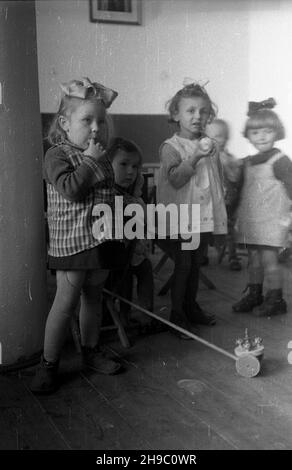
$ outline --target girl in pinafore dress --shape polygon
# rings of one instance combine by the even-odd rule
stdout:
[[[292,194],[292,161],[274,146],[275,142],[284,138],[285,134],[284,128],[278,116],[272,109],[276,104],[273,97],[260,103],[249,102],[248,118],[244,130],[244,135],[258,151],[256,155],[246,157],[243,162],[243,183],[238,211],[238,232],[237,241],[248,247],[248,293],[232,307],[234,312],[252,312],[256,316],[270,316],[287,312],[287,305],[282,295],[282,273],[278,258],[279,250],[286,245],[290,219],[290,210]],[[264,280],[267,290],[263,298],[263,284]]]
[[[188,330],[199,324],[211,325],[215,324],[215,317],[203,311],[196,301],[198,287],[201,253],[211,233],[222,234],[227,234],[227,220],[222,183],[220,175],[218,150],[216,142],[208,138],[201,139],[205,134],[205,126],[215,117],[215,111],[212,103],[205,89],[198,84],[192,83],[178,91],[170,101],[168,107],[171,121],[178,124],[178,132],[164,142],[160,149],[160,167],[157,190],[157,202],[164,205],[175,204],[178,208],[182,204],[187,205],[190,210],[194,204],[200,206],[200,222],[197,233],[201,243],[197,249],[185,249],[182,243],[186,233],[182,233],[181,225],[174,234],[175,227],[167,227],[168,238],[159,242],[162,248],[171,252],[175,265],[172,281],[171,292],[171,308],[170,321]],[[179,333],[180,339],[190,339],[187,335]],[[187,224],[190,228],[191,216],[189,212]]]
[[[93,208],[99,203],[112,204],[114,179],[112,166],[102,145],[107,145],[107,122],[106,110],[117,96],[116,92],[84,78],[83,80],[74,80],[61,86],[63,92],[59,110],[56,114],[49,132],[49,140],[52,146],[46,153],[44,164],[44,177],[47,185],[49,245],[48,267],[56,271],[57,290],[54,301],[48,316],[45,329],[44,350],[40,365],[31,384],[31,390],[35,393],[52,393],[58,388],[58,367],[62,348],[71,316],[81,299],[79,319],[83,364],[102,374],[115,374],[120,368],[120,364],[104,356],[97,346],[98,342],[102,316],[102,289],[108,274],[109,262],[103,254],[103,248],[107,243],[102,232],[95,237],[93,231],[94,220]]]

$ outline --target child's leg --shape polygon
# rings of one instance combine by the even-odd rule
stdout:
[[[252,311],[253,308],[263,303],[262,289],[263,287],[264,272],[263,268],[262,259],[261,249],[253,249],[249,248],[248,251],[248,293],[240,299],[237,303],[232,306],[233,311],[239,313],[239,312],[246,313]]]
[[[89,272],[82,289],[81,304],[79,320],[82,350],[84,364],[99,373],[104,374],[114,374],[121,368],[120,364],[110,359],[106,358],[104,354],[99,350],[98,345],[102,321],[102,290],[108,274],[108,270],[100,270]]]
[[[139,305],[148,310],[153,312],[154,308],[154,281],[153,270],[151,262],[147,257],[138,265],[132,267],[133,273],[137,279],[137,291],[138,301]],[[152,318],[147,323],[145,322],[141,329],[141,332],[146,334],[157,333],[164,331],[167,329],[163,323],[156,319]]]
[[[81,288],[84,281],[85,275],[85,271],[57,271],[56,275],[57,285],[57,289],[54,301],[48,316],[45,329],[44,352],[44,357],[47,362],[55,362],[59,360],[60,354],[64,341],[70,318],[79,301]]]
[[[173,251],[173,257],[175,265],[172,279],[171,290],[171,310],[170,321],[187,330],[191,330],[191,326],[186,315],[185,310],[184,300],[186,296],[187,284],[191,269],[191,257],[189,251],[185,250],[182,250],[180,241],[174,240],[171,242]],[[188,336],[176,331],[172,329],[170,331],[178,336],[182,339],[191,339]]]
[[[201,254],[200,265],[205,266],[209,264],[208,251],[208,243],[205,243],[203,249],[202,247]]]
[[[153,311],[154,295],[154,282],[152,266],[151,262],[147,257],[137,266],[133,267],[133,271],[137,278],[137,292],[139,304],[143,307],[148,310]]]
[[[191,261],[191,264],[188,277],[186,281],[186,287],[183,302],[184,309],[188,318],[192,321],[192,315],[196,308],[196,300],[199,282],[199,276],[200,260],[198,256],[198,250],[194,250],[196,251],[187,252],[189,257]]]
[[[58,387],[58,364],[61,351],[64,341],[70,318],[78,303],[80,295],[81,287],[84,281],[85,271],[57,271],[56,275],[57,283],[57,289],[54,301],[47,319],[45,331],[44,351],[40,366],[35,375],[30,385],[31,392],[39,394],[55,392]]]
[[[262,256],[265,282],[268,290],[275,289],[281,289],[283,280],[282,277],[282,270],[279,264],[278,259],[278,250],[271,248],[273,249],[262,249]]]
[[[210,237],[210,233],[202,233],[200,237],[200,245],[198,249],[188,253],[191,259],[191,267],[187,283],[184,301],[184,305],[186,314],[189,321],[194,325],[202,324],[207,325],[213,325],[216,323],[215,316],[208,314],[204,312],[196,301],[199,284],[199,272],[201,263],[202,255],[205,249],[208,244]]]
[[[132,301],[133,283],[134,279],[133,278],[133,267],[129,266],[124,275],[124,271],[120,271],[120,275],[123,276],[123,279],[119,278],[119,286],[118,293],[127,300]],[[123,323],[127,326],[129,326],[130,322],[131,306],[124,302],[120,301],[120,312]]]
[[[185,296],[187,288],[187,283],[188,279],[191,269],[191,258],[190,253],[186,250],[181,250],[181,242],[177,241],[173,241],[172,243],[174,258],[174,269],[171,290],[172,313],[171,316],[173,320],[178,319],[183,320],[185,317],[183,306],[183,300]]]
[[[256,284],[263,284],[264,277],[264,273],[262,257],[262,253],[260,249],[248,249],[248,278],[249,284],[253,285]]]
[[[93,348],[98,344],[102,319],[102,290],[109,273],[108,270],[96,270],[88,271],[82,288],[81,303],[79,318],[81,341],[82,346],[90,347]]]
[[[270,316],[288,312],[287,311],[287,305],[285,301],[282,296],[282,270],[279,264],[278,259],[278,250],[273,248],[262,248],[262,255],[267,292],[266,291],[264,302],[258,307],[253,312],[255,316]]]
[[[189,251],[181,249],[181,241],[177,240],[166,239],[161,241],[160,245],[165,252],[171,254],[171,256],[174,261],[174,269],[172,277],[171,290],[171,308],[170,321],[185,329],[189,330],[191,327],[185,313],[183,302],[186,293],[187,283],[191,268],[191,257]],[[189,339],[191,338],[171,328],[170,331],[178,336],[182,339]]]
[[[236,244],[235,239],[235,231],[234,224],[235,226],[235,221],[233,217],[228,218],[228,227],[227,244],[229,256],[228,255],[229,261],[230,269],[236,271],[241,270],[242,267],[240,262],[237,256]]]

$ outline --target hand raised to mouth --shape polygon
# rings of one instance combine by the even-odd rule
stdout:
[[[105,150],[101,144],[99,142],[95,143],[95,136],[93,135],[90,140],[88,148],[83,152],[84,154],[92,157],[98,160],[99,158],[105,154]]]

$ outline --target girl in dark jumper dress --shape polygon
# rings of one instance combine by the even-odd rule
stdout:
[[[278,258],[279,251],[287,242],[288,230],[290,222],[290,210],[292,195],[292,164],[289,158],[274,146],[275,142],[285,137],[284,128],[278,116],[272,109],[277,103],[271,98],[260,103],[253,102],[249,103],[248,117],[243,134],[259,152],[243,160],[243,183],[238,211],[238,234],[237,241],[248,247],[248,293],[240,301],[233,305],[233,312],[251,312],[256,316],[270,316],[287,312],[287,306],[282,294],[282,272]],[[264,298],[262,294],[264,280],[267,288]]]

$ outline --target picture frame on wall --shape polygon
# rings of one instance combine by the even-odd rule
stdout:
[[[142,0],[90,0],[90,20],[93,22],[126,24],[141,25],[142,21]]]

